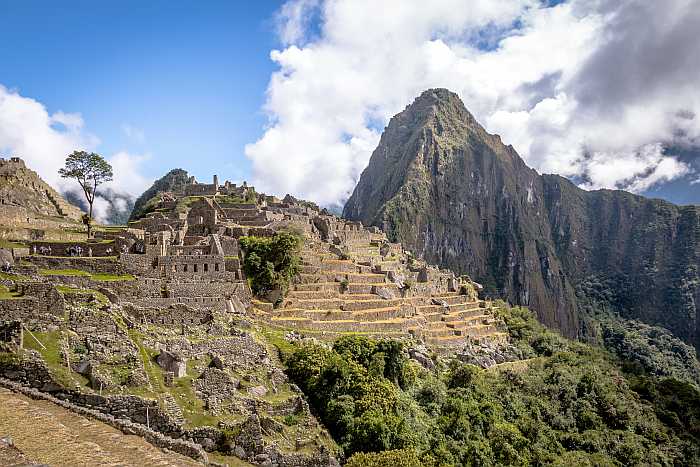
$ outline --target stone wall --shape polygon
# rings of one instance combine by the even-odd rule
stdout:
[[[129,302],[141,307],[155,307],[166,308],[178,304],[186,305],[191,308],[220,311],[224,311],[226,306],[226,300],[222,297],[176,297],[174,298],[148,298],[144,299],[138,298],[130,299]]]
[[[163,256],[158,258],[158,263],[161,273],[168,277],[190,277],[195,276],[215,278],[225,271],[225,261],[223,256],[201,254],[203,255],[183,255]]]
[[[190,184],[185,187],[185,196],[211,196],[215,195],[218,191],[218,186],[211,184],[207,184],[193,183],[195,184]]]
[[[0,352],[15,352],[23,347],[23,331],[22,322],[18,320],[12,320],[8,321],[0,321]]]
[[[93,287],[98,285],[110,290],[121,298],[127,299],[132,297],[145,298],[158,298],[162,297],[161,279],[157,278],[138,277],[134,280],[122,281],[112,281],[102,282],[90,281]]]
[[[63,319],[65,312],[65,300],[52,284],[37,282],[20,282],[17,287],[20,297],[5,299],[0,299],[0,315],[5,320],[20,320],[32,328],[42,328],[49,324],[59,324]]]
[[[250,291],[245,281],[171,281],[166,284],[167,296],[171,298],[176,297],[218,297],[227,298],[235,295],[242,299],[250,300]]]
[[[121,251],[122,245],[131,246],[123,239],[107,240],[96,242],[61,242],[53,241],[49,242],[39,241],[30,242],[30,251],[33,255],[52,256],[104,257],[109,256],[115,256]]]
[[[119,261],[125,272],[136,275],[155,275],[157,272],[153,265],[154,257],[144,254],[135,254],[129,253],[127,254],[120,254]]]
[[[197,325],[210,323],[213,319],[213,313],[209,310],[204,310],[190,307],[184,304],[172,304],[168,308],[138,307],[133,305],[127,304],[123,308],[126,313],[136,321],[145,324],[154,324],[166,326]]]
[[[149,216],[130,223],[130,227],[152,233],[164,231],[172,232],[187,228],[187,223],[185,219],[172,219],[168,218],[161,213],[151,213]]]
[[[228,237],[221,237],[221,243],[223,250],[223,254],[228,257],[234,256],[238,256],[240,252],[240,248],[237,239]]]
[[[120,275],[127,272],[123,265],[115,259],[109,258],[93,258],[71,257],[54,257],[31,255],[24,259],[39,268],[46,269],[77,269],[92,273],[100,273]]]

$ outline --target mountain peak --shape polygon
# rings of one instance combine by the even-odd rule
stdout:
[[[611,284],[615,304],[626,303],[629,315],[643,317],[648,323],[664,326],[700,350],[700,318],[690,324],[678,313],[659,313],[667,309],[687,310],[683,316],[697,316],[699,286],[669,299],[668,290],[676,290],[698,281],[695,266],[700,259],[698,211],[665,204],[660,211],[659,202],[623,192],[585,192],[560,176],[541,176],[525,164],[512,147],[504,145],[498,136],[487,133],[467,110],[459,97],[446,89],[428,89],[391,120],[344,209],[344,217],[382,228],[392,241],[398,241],[430,262],[470,276],[485,286],[485,293],[533,308],[542,322],[574,337],[579,329],[579,300],[576,288],[591,287],[586,281],[595,279],[594,284]],[[663,258],[649,257],[650,251],[670,252]],[[643,292],[624,284],[648,283]],[[650,277],[647,265],[652,261],[659,271]],[[632,234],[644,228],[644,242]]]
[[[457,101],[462,102],[460,98],[456,93],[445,88],[432,88],[424,91],[415,99],[414,103],[420,101],[428,101],[436,103],[453,101]]]

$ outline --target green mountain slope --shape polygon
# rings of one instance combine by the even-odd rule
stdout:
[[[425,91],[405,110],[392,118],[343,212],[345,217],[381,227],[392,237],[429,260],[470,276],[485,285],[487,294],[531,307],[543,323],[561,329],[568,337],[578,335],[582,319],[576,290],[585,282],[597,282],[606,288],[591,291],[605,296],[609,307],[627,317],[666,327],[682,339],[700,349],[700,271],[700,207],[680,206],[619,191],[584,191],[560,176],[540,175],[526,165],[513,148],[502,143],[499,136],[488,134],[467,110],[457,95],[441,88]]]
[[[147,205],[158,193],[178,191],[182,189],[187,182],[189,177],[188,172],[182,169],[174,169],[158,180],[135,201],[129,220],[132,221],[137,219],[144,215],[147,211]]]

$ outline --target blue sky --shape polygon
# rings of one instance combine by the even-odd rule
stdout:
[[[145,176],[159,178],[168,168],[180,166],[203,179],[209,179],[212,170],[217,167],[221,178],[242,179],[250,174],[250,163],[243,153],[244,145],[253,141],[262,133],[266,120],[261,108],[265,100],[265,90],[274,65],[269,58],[270,50],[277,46],[273,16],[281,1],[133,1],[69,1],[2,0],[0,7],[0,84],[43,103],[51,113],[58,111],[81,113],[86,130],[99,138],[98,152],[107,155],[123,150],[138,154],[150,153],[151,157],[141,165]],[[125,124],[133,129],[129,138],[124,130]]]
[[[288,193],[331,207],[340,207],[352,191],[388,120],[428,87],[444,87],[456,92],[481,124],[513,146],[529,165],[542,173],[557,173],[577,181],[583,188],[620,188],[681,203],[700,203],[700,58],[697,41],[683,40],[700,30],[700,17],[687,0],[668,0],[670,7],[660,10],[650,3],[577,0],[381,0],[260,0],[256,1],[132,0],[111,1],[65,0],[0,0],[0,152],[21,155],[48,181],[69,190],[55,174],[65,155],[80,146],[102,153],[116,167],[113,187],[137,196],[151,181],[178,166],[206,181],[216,172],[221,179],[247,180],[262,191],[283,196]]]

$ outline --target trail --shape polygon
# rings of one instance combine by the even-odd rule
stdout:
[[[41,400],[35,400],[0,387],[0,437],[10,436],[16,447],[31,461],[57,467],[62,466],[196,466],[200,464],[191,459],[175,453],[163,451],[137,436],[127,435],[112,427],[101,422],[88,419],[49,402]],[[3,458],[0,454],[0,465]]]

